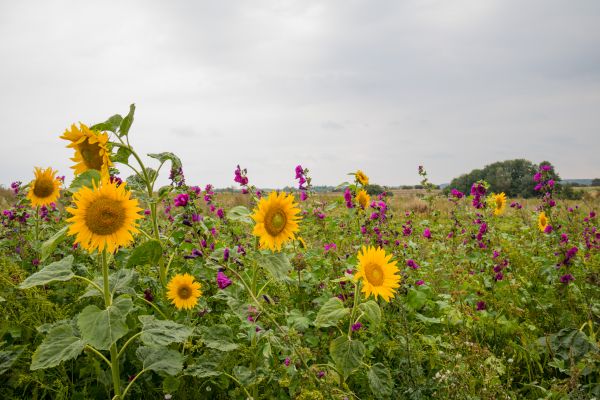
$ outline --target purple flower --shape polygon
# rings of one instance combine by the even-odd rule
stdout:
[[[217,214],[218,218],[223,219],[224,217],[224,212],[222,208],[220,208],[217,210]]]
[[[422,280],[417,280],[416,283],[417,286],[421,286],[425,284],[424,280],[420,279]]]
[[[35,257],[32,261],[32,265],[34,266],[38,266],[40,264],[40,260],[36,258]]]
[[[308,198],[308,194],[307,196],[306,190],[305,192],[304,190],[300,192],[300,197],[301,201],[306,201]]]
[[[478,303],[477,301],[476,309],[477,311],[481,311],[486,310],[486,303],[483,301],[479,301]]]
[[[360,330],[362,328],[362,324],[360,322],[356,322],[358,323],[353,324],[351,328],[353,332]]]
[[[325,376],[325,372],[324,371],[320,371],[317,373],[317,377],[319,378],[323,378]]]
[[[464,195],[465,194],[461,192],[456,189],[452,189],[451,191],[451,195],[456,198],[459,199],[461,199]]]
[[[541,172],[537,172],[536,174],[535,172],[533,179],[534,181],[539,183],[541,181],[542,177],[542,176]]]
[[[498,272],[495,276],[494,279],[497,281],[503,280],[503,276],[502,272]]]
[[[284,361],[284,364],[286,367],[290,365],[291,361],[289,357],[286,357]]]
[[[149,302],[153,302],[154,298],[154,297],[150,288],[146,288],[144,291],[144,296],[145,300]]]
[[[546,172],[551,171],[552,167],[551,165],[544,165],[540,167],[541,171],[545,171]]]
[[[230,251],[229,248],[225,248],[224,251],[223,257],[225,262],[229,260],[230,255]]]
[[[423,237],[428,238],[426,239],[431,239],[431,233],[429,228],[425,228],[423,233]]]
[[[189,199],[189,195],[186,193],[181,193],[174,198],[174,202],[175,206],[180,207],[185,207],[188,203]]]
[[[337,250],[337,245],[334,243],[325,243],[324,246],[324,251],[327,252]]]
[[[224,289],[231,285],[232,281],[221,271],[220,270],[217,274],[217,278],[216,278],[219,289]]]
[[[412,259],[408,259],[406,262],[407,266],[413,269],[417,269],[421,267]]]
[[[569,282],[574,281],[574,278],[572,274],[566,274],[562,276],[561,275],[560,282],[564,284],[568,284]]]
[[[353,208],[354,206],[352,202],[352,194],[349,188],[346,188],[344,194],[344,198],[346,202],[346,207],[349,208]]]
[[[552,232],[553,231],[553,227],[551,225],[547,225],[544,230],[544,233],[548,234]]]

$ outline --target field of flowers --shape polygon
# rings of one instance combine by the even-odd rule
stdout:
[[[135,134],[130,135],[135,107],[125,116],[115,115],[97,125],[71,125],[60,137],[73,152],[74,181],[68,186],[53,168],[35,168],[31,183],[14,182],[10,187],[14,195],[0,216],[0,391],[1,399],[473,399],[600,399],[600,238],[597,195],[588,194],[578,203],[557,198],[552,166],[544,163],[532,177],[539,199],[511,199],[483,182],[474,182],[470,193],[434,191],[422,166],[418,171],[425,189],[415,199],[400,199],[398,193],[368,194],[369,176],[360,170],[341,178],[340,194],[317,195],[312,189],[310,171],[299,164],[289,177],[298,187],[293,193],[262,192],[252,185],[252,177],[238,165],[231,177],[241,190],[236,194],[216,192],[210,184],[186,181],[180,159],[171,152],[141,155],[134,150]],[[170,185],[156,187],[160,174],[169,175]]]

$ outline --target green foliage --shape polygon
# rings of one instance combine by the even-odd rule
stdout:
[[[133,305],[131,298],[124,295],[119,297],[109,306],[103,310],[94,305],[87,306],[77,317],[77,324],[84,342],[100,350],[108,350],[113,343],[127,334],[128,330],[126,322],[126,317],[132,309]]]
[[[77,336],[75,331],[69,320],[59,324],[51,329],[42,343],[36,350],[32,357],[31,371],[58,366],[61,362],[75,358],[82,352],[85,346],[85,342],[82,338]]]
[[[328,300],[321,308],[318,313],[314,323],[316,327],[323,327],[336,326],[340,320],[344,318],[350,314],[350,310],[347,308],[345,308],[343,302],[339,298],[335,297]]]
[[[341,374],[346,378],[355,370],[359,367],[362,360],[365,354],[366,349],[363,343],[357,340],[352,340],[345,336],[341,336],[331,341],[330,348],[330,354]]]
[[[61,260],[51,263],[38,272],[33,274],[23,281],[19,286],[20,289],[27,289],[35,286],[44,285],[54,281],[67,281],[73,278],[74,274],[72,270],[72,266],[74,258],[71,254]]]

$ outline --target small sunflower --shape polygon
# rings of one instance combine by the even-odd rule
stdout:
[[[494,194],[493,192],[490,198],[494,211],[494,215],[499,215],[503,214],[506,208],[507,201],[506,196],[504,192],[503,192],[499,194]]]
[[[366,209],[368,206],[370,202],[370,197],[368,193],[364,190],[361,189],[356,196],[355,199],[362,209]]]
[[[198,299],[202,294],[200,282],[195,282],[193,275],[187,274],[178,274],[173,277],[167,286],[168,291],[167,296],[175,306],[178,309],[192,309],[198,303]]]
[[[299,243],[301,247],[301,248],[306,249],[307,249],[307,245],[305,241],[302,237],[298,236],[296,238]]]
[[[545,213],[545,212],[542,211],[539,215],[538,218],[538,227],[540,231],[544,232],[546,228],[548,225],[548,219]]]
[[[390,262],[392,255],[386,256],[385,250],[371,246],[367,247],[363,246],[361,251],[358,255],[359,264],[357,272],[354,277],[355,282],[362,278],[363,282],[361,291],[369,298],[372,294],[374,297],[381,296],[387,303],[394,295],[394,289],[399,288],[400,276],[395,275],[398,271],[396,261]]]
[[[29,191],[27,197],[31,202],[34,207],[39,206],[46,206],[57,200],[60,195],[60,189],[61,181],[56,178],[57,171],[55,171],[51,168],[43,169],[36,167],[34,173],[36,178],[31,182]]]
[[[262,198],[258,204],[252,216],[256,224],[253,230],[253,234],[259,238],[261,248],[267,248],[273,251],[280,251],[283,244],[295,238],[295,234],[299,229],[298,223],[300,210],[294,201],[294,196],[290,194],[271,192],[268,198]]]
[[[108,176],[108,168],[113,165],[109,157],[108,145],[108,134],[91,130],[85,125],[81,123],[78,129],[74,123],[69,131],[67,129],[61,138],[72,142],[66,146],[75,150],[75,154],[72,159],[76,164],[71,167],[76,175],[91,169],[100,171],[103,176]]]
[[[362,185],[365,186],[369,184],[369,179],[363,171],[359,170],[357,172],[356,170],[355,176],[356,180]]]
[[[66,221],[70,222],[68,235],[76,235],[75,242],[80,244],[82,248],[91,251],[95,249],[99,251],[107,250],[112,253],[117,247],[129,244],[133,239],[132,233],[138,233],[137,220],[142,217],[137,213],[142,210],[138,206],[138,199],[130,199],[131,193],[125,189],[125,185],[117,186],[117,182],[112,183],[107,179],[103,179],[99,186],[93,188],[83,187],[73,197],[76,208],[67,208],[68,212],[73,215]]]

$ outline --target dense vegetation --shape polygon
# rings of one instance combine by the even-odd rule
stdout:
[[[315,195],[306,168],[297,167],[298,197],[268,195],[254,188],[246,171],[238,167],[233,174],[244,194],[215,193],[210,184],[200,188],[186,182],[180,161],[172,152],[148,155],[161,167],[150,169],[129,143],[133,110],[93,127],[88,137],[102,144],[100,131],[109,132],[105,150],[114,164],[109,166],[110,182],[101,168],[82,171],[53,204],[33,207],[42,177],[28,185],[14,183],[15,201],[0,215],[0,392],[3,398],[52,399],[125,398],[230,399],[449,399],[588,399],[600,395],[600,353],[597,333],[600,322],[600,234],[595,210],[600,203],[597,194],[588,193],[581,203],[557,199],[554,171],[547,163],[535,168],[521,160],[487,169],[490,182],[471,181],[467,190],[456,187],[447,196],[432,190],[423,167],[419,169],[424,189],[420,199],[365,194],[369,178],[358,170],[341,195]],[[139,230],[130,241],[126,235],[105,239],[121,245],[110,251],[82,234],[85,224],[97,235],[122,215],[94,215],[98,207],[83,207],[103,190],[122,195],[122,202],[140,203]],[[537,198],[528,202],[490,194],[494,184],[513,185],[507,165],[514,165],[517,191],[535,182]],[[171,185],[155,189],[156,177],[163,165],[170,166]],[[137,172],[121,184],[114,166],[134,166]],[[371,251],[362,246],[381,248],[389,258],[364,258]],[[271,233],[284,234],[291,234],[280,243]],[[103,197],[100,206],[115,206]]]

